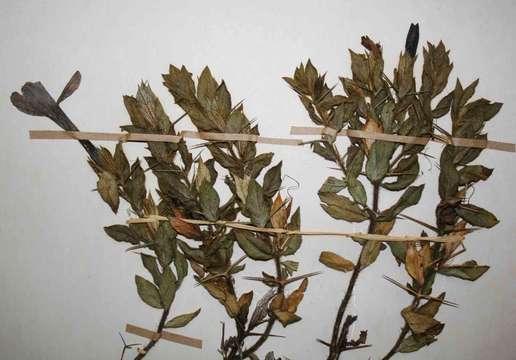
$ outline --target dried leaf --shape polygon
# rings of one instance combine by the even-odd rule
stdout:
[[[186,222],[177,217],[174,217],[169,220],[171,225],[177,233],[182,235],[190,239],[197,239],[200,237],[201,233],[199,228],[195,225]]]
[[[344,189],[347,185],[345,181],[341,179],[338,179],[332,176],[328,177],[321,187],[319,191],[319,193],[337,193]]]
[[[204,181],[200,188],[199,195],[199,199],[203,214],[207,220],[214,221],[218,220],[219,214],[219,209],[220,199],[217,192],[209,182]]]
[[[360,263],[361,269],[363,269],[376,261],[377,258],[380,252],[382,245],[382,243],[378,241],[367,241],[364,246],[362,253],[360,257]]]
[[[424,187],[424,185],[417,186],[412,186],[408,187],[402,195],[394,205],[387,209],[382,212],[379,221],[388,221],[392,220],[403,211],[407,208],[411,206],[416,205],[419,201],[421,197]]]
[[[438,340],[432,335],[425,335],[416,337],[415,335],[411,335],[403,340],[399,347],[397,348],[397,352],[402,353],[409,353],[417,351],[423,347],[429,345]]]
[[[395,149],[396,144],[391,142],[379,141],[375,141],[371,146],[369,151],[367,160],[366,165],[366,174],[368,178],[371,182],[376,183],[380,182],[385,176],[388,172],[390,163],[389,162]]]
[[[358,179],[350,177],[348,177],[347,180],[348,190],[354,201],[359,204],[363,205],[367,205],[367,195],[365,189],[363,185]]]
[[[288,237],[285,243],[284,249],[282,253],[283,256],[288,256],[293,254],[300,248],[302,241],[302,236],[297,234],[292,234],[287,236]],[[299,206],[291,217],[290,223],[287,225],[287,229],[292,231],[295,230],[300,230],[301,224],[300,225],[301,220],[300,215],[300,208]]]
[[[200,308],[195,311],[191,313],[188,313],[177,316],[165,323],[164,328],[179,328],[183,327],[187,325],[196,317],[197,317],[201,310]]]
[[[246,254],[246,255],[255,260],[259,260],[263,261],[272,259],[272,249],[269,243],[255,235],[251,232],[246,230],[234,229],[234,233],[237,241],[240,247]]]
[[[456,209],[456,213],[463,219],[471,225],[486,228],[490,228],[496,225],[499,221],[494,214],[484,209],[471,204],[462,204]]]
[[[441,323],[429,316],[423,315],[406,309],[402,311],[402,315],[409,326],[412,332],[417,335],[424,334],[434,328],[441,326]]]
[[[360,222],[364,221],[368,219],[367,214],[355,203],[348,198],[344,196],[338,195],[331,193],[319,193],[319,197],[323,204],[321,204],[322,208],[331,216],[336,219],[345,220],[351,222]]]
[[[112,226],[103,227],[107,235],[116,241],[121,242],[127,242],[132,244],[137,245],[141,242],[144,242],[144,239],[141,238],[139,234],[134,231],[127,226],[123,225],[110,225]]]
[[[335,253],[328,251],[323,251],[320,255],[319,260],[321,263],[328,267],[339,271],[346,272],[352,271],[354,269],[354,265],[351,261],[346,259]]]
[[[250,215],[251,221],[254,225],[260,227],[264,227],[267,223],[269,219],[269,208],[266,203],[262,187],[254,180],[251,180],[248,189],[248,193],[245,204],[246,209]]]
[[[154,256],[149,255],[141,253],[140,255],[144,266],[149,272],[152,275],[154,283],[159,283],[161,276],[161,274],[158,267],[157,260]]]
[[[177,288],[176,282],[177,280],[173,273],[171,269],[167,265],[163,270],[162,276],[161,276],[159,284],[159,294],[164,308],[169,308],[172,303],[174,299]]]
[[[158,290],[154,284],[140,276],[136,275],[135,280],[138,294],[142,300],[144,302],[148,305],[155,308],[160,309],[163,307],[161,303],[160,295]]]
[[[405,267],[409,275],[421,286],[423,285],[425,280],[424,275],[424,268],[422,259],[413,242],[409,242],[411,243],[407,243],[407,247],[405,261]]]
[[[477,182],[481,180],[487,180],[493,172],[493,169],[488,168],[481,165],[467,165],[462,168],[459,172],[459,185],[465,185],[471,183]]]
[[[445,266],[439,268],[438,272],[443,275],[455,277],[465,280],[474,281],[483,275],[490,267],[486,265],[478,265],[476,261],[472,260],[466,262],[461,265]]]
[[[391,172],[397,175],[397,179],[395,182],[385,183],[382,184],[382,187],[391,191],[398,191],[404,189],[415,181],[419,175],[419,169],[418,154],[414,154],[410,156],[402,159]]]
[[[273,312],[275,317],[279,320],[281,324],[285,327],[293,323],[300,321],[302,319],[298,315],[285,311],[276,310]]]
[[[79,71],[76,71],[72,76],[62,91],[57,101],[57,105],[63,101],[74,93],[79,87],[81,80],[81,75]]]
[[[111,173],[103,171],[99,175],[99,179],[97,182],[97,190],[102,198],[110,207],[115,214],[118,209],[119,205],[119,201],[118,184],[116,179]]]
[[[286,227],[290,209],[290,206],[286,206],[279,193],[275,199],[271,207],[270,215],[271,223],[274,228],[284,228]]]
[[[425,304],[419,307],[416,311],[419,314],[427,316],[433,318],[437,314],[440,307],[445,297],[446,292],[442,292],[437,298],[441,300],[441,301],[434,300],[432,299],[428,300]]]
[[[263,187],[264,193],[267,197],[271,198],[278,191],[280,187],[282,182],[281,177],[281,173],[282,163],[281,160],[278,164],[272,167],[266,172],[264,176]]]

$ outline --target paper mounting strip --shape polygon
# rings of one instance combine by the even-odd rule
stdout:
[[[516,152],[516,145],[512,143],[508,143],[488,140],[484,140],[464,138],[457,138],[453,137],[445,141],[434,138],[426,137],[406,136],[394,134],[378,133],[359,130],[343,130],[337,133],[336,131],[330,128],[318,127],[305,127],[291,126],[291,135],[327,135],[346,136],[351,137],[402,143],[425,145],[430,141],[442,144],[447,144],[464,147],[480,148],[484,148],[508,152]]]
[[[176,343],[200,349],[202,349],[202,339],[193,338],[165,331],[158,333],[136,326],[130,324],[126,324],[126,332],[153,340],[162,339]]]
[[[404,235],[383,235],[358,232],[340,232],[317,230],[289,230],[278,228],[270,228],[256,227],[245,223],[220,220],[216,221],[198,220],[194,219],[176,218],[187,223],[201,225],[220,225],[232,228],[265,233],[291,235],[320,236],[341,236],[349,238],[358,238],[364,240],[395,242],[422,241],[441,242],[441,243],[461,241],[465,239],[463,234],[452,234],[445,236],[432,236]],[[127,224],[136,223],[145,223],[161,221],[168,221],[171,219],[164,216],[155,215],[145,218],[134,218],[127,220]]]

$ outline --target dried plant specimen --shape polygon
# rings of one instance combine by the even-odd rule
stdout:
[[[163,312],[155,332],[160,333],[163,329],[184,327],[199,314],[200,309],[184,314],[174,314],[173,303],[176,293],[187,275],[189,262],[195,274],[195,279],[209,294],[220,302],[234,323],[234,335],[227,336],[224,328],[219,352],[224,359],[255,357],[254,352],[266,342],[277,320],[285,327],[300,320],[297,310],[312,274],[293,276],[298,266],[297,262],[285,259],[299,249],[302,239],[300,235],[274,234],[250,231],[243,228],[228,227],[223,223],[243,217],[246,223],[261,228],[270,227],[294,230],[300,229],[300,209],[292,210],[292,198],[283,199],[280,193],[282,179],[280,162],[271,167],[272,153],[257,154],[256,143],[245,141],[223,141],[204,143],[209,152],[195,157],[184,141],[177,143],[147,142],[149,154],[145,156],[146,169],[139,159],[129,163],[120,142],[113,152],[103,147],[97,147],[87,140],[79,141],[90,155],[89,164],[98,176],[96,191],[116,214],[121,204],[120,199],[125,200],[134,214],[140,218],[165,217],[166,221],[153,221],[141,223],[117,224],[105,227],[106,234],[116,241],[132,244],[129,250],[141,252],[141,259],[151,278],[135,276],[137,292],[144,303]],[[187,69],[171,66],[168,74],[163,75],[164,84],[198,130],[222,133],[259,134],[258,127],[247,120],[241,103],[234,105],[224,82],[218,83],[206,67],[195,84]],[[132,133],[146,133],[176,135],[174,124],[182,117],[172,123],[148,84],[142,82],[135,96],[124,96],[124,103],[131,121],[130,125],[121,126],[122,130]],[[78,130],[58,105],[79,87],[80,75],[77,71],[55,102],[41,83],[25,83],[20,94],[14,92],[10,100],[19,110],[31,115],[48,117],[65,130],[74,131]],[[273,262],[276,270],[274,275],[263,272],[261,277],[248,278],[264,283],[270,290],[252,307],[254,291],[237,294],[235,275],[243,270],[248,260]],[[146,177],[150,170],[158,180],[157,202],[146,187]],[[223,178],[231,197],[223,202],[214,185]],[[136,359],[142,359],[159,339],[154,339],[138,352]],[[233,253],[236,245],[242,249],[245,255],[235,260]],[[188,220],[200,220],[202,224],[195,224]],[[263,181],[256,180],[263,171]],[[290,289],[298,281],[297,288]],[[124,344],[124,352],[129,348]]]
[[[299,66],[292,77],[283,78],[297,94],[312,121],[329,129],[321,140],[312,142],[312,150],[322,158],[336,165],[340,173],[338,177],[328,177],[318,192],[322,207],[332,218],[357,223],[368,222],[368,233],[388,235],[399,218],[408,219],[439,235],[457,233],[466,234],[480,227],[490,228],[499,221],[488,211],[470,203],[469,189],[472,185],[489,177],[493,170],[480,165],[470,165],[480,155],[481,149],[447,145],[442,149],[439,166],[439,195],[442,201],[437,205],[435,226],[405,214],[405,209],[418,205],[425,185],[413,185],[420,174],[419,161],[425,154],[423,145],[398,143],[376,140],[350,138],[351,145],[343,150],[338,148],[335,135],[343,129],[362,130],[370,132],[446,139],[452,137],[487,139],[483,126],[501,109],[501,104],[482,99],[470,101],[479,80],[464,88],[458,80],[455,89],[445,96],[438,98],[446,86],[453,66],[449,59],[449,52],[441,41],[437,46],[429,43],[423,51],[423,72],[418,90],[414,76],[414,67],[419,36],[419,25],[411,25],[406,41],[405,51],[401,54],[392,80],[385,74],[381,45],[366,36],[361,38],[366,53],[356,53],[350,50],[352,78],[340,77],[346,95],[337,95],[310,61]],[[398,264],[403,264],[413,282],[405,286],[393,279],[388,278],[414,297],[412,304],[401,311],[405,324],[399,337],[384,359],[388,359],[398,352],[413,352],[435,341],[445,325],[434,318],[441,304],[454,305],[444,300],[445,294],[432,295],[432,286],[437,274],[475,281],[489,268],[470,260],[461,265],[453,265],[449,262],[465,250],[462,241],[444,244],[424,242],[387,243]],[[360,273],[374,262],[387,244],[356,239],[361,247],[360,257],[353,262],[338,254],[326,251],[320,254],[320,262],[335,270],[352,273],[336,317],[330,341],[319,340],[328,347],[328,360],[338,359],[342,352],[366,347],[367,331],[362,331],[357,339],[349,339],[349,327],[357,320],[357,316],[345,314]],[[379,209],[379,197],[384,190],[399,194],[397,201],[388,208]],[[447,131],[443,118],[447,114],[451,120],[451,131]],[[368,198],[366,186],[371,190],[372,198]],[[348,196],[340,194],[345,190]]]
[[[145,157],[129,163],[121,142],[112,150],[96,146],[87,140],[78,140],[89,154],[89,163],[98,177],[96,191],[115,213],[126,201],[138,221],[104,227],[107,235],[115,241],[130,244],[129,250],[138,252],[148,276],[135,275],[136,290],[143,302],[162,312],[155,332],[187,326],[202,310],[194,308],[184,315],[175,312],[174,299],[191,267],[197,284],[224,307],[232,326],[223,325],[219,353],[223,359],[258,359],[256,353],[273,334],[273,327],[278,322],[285,327],[301,320],[298,309],[308,285],[308,278],[318,273],[296,275],[299,263],[289,258],[300,248],[302,240],[300,233],[273,232],[268,230],[300,230],[300,210],[292,208],[293,198],[282,196],[282,162],[272,165],[273,153],[258,153],[254,141],[227,140],[223,138],[193,147],[202,149],[200,154],[182,140],[177,143],[148,141]],[[501,109],[501,104],[482,99],[471,101],[478,81],[464,88],[459,81],[449,94],[441,97],[453,67],[444,44],[428,45],[423,51],[423,72],[418,90],[414,74],[419,35],[418,25],[412,25],[392,80],[384,74],[382,47],[368,37],[362,37],[365,53],[351,52],[351,78],[340,78],[346,95],[337,95],[310,61],[299,66],[292,77],[285,79],[296,92],[313,122],[326,128],[324,138],[310,143],[314,152],[337,167],[339,174],[325,180],[318,192],[323,210],[333,218],[355,223],[367,223],[370,234],[389,235],[399,218],[409,220],[423,227],[422,238],[430,231],[439,236],[455,234],[465,235],[479,228],[490,228],[499,222],[492,213],[470,202],[472,185],[489,178],[493,170],[474,163],[482,149],[447,145],[440,152],[438,202],[435,224],[407,215],[405,210],[419,204],[425,185],[415,185],[420,173],[419,160],[426,155],[424,145],[396,143],[378,140],[350,138],[351,145],[343,150],[336,143],[337,132],[348,129],[378,133],[447,139],[454,137],[485,140],[484,125]],[[456,306],[441,294],[432,294],[433,284],[440,274],[474,282],[490,268],[470,260],[458,265],[453,262],[466,250],[462,242],[432,243],[427,241],[383,242],[354,238],[361,247],[360,257],[354,262],[339,254],[325,250],[319,256],[320,263],[334,270],[352,274],[340,305],[329,341],[318,340],[328,347],[328,359],[338,359],[342,352],[369,347],[366,329],[351,339],[350,328],[359,318],[346,311],[361,272],[375,262],[381,251],[389,247],[397,263],[405,269],[412,282],[406,285],[388,277],[384,278],[406,291],[413,301],[401,311],[404,324],[401,332],[384,358],[388,359],[397,353],[413,352],[436,341],[445,325],[436,318],[441,305]],[[216,81],[207,67],[196,81],[185,67],[171,67],[163,79],[175,102],[185,114],[172,122],[148,84],[141,83],[135,96],[123,96],[131,123],[120,128],[129,133],[176,135],[175,124],[188,118],[200,133],[259,135],[258,126],[249,121],[240,102],[234,104],[225,83]],[[77,71],[65,87],[58,99],[54,100],[41,83],[25,83],[20,93],[12,93],[11,102],[21,111],[30,115],[48,117],[64,130],[78,130],[59,105],[79,88],[80,75]],[[239,278],[248,261],[273,263],[275,272]],[[391,206],[380,209],[380,196],[385,190],[400,195]],[[158,336],[139,349],[135,359],[143,359],[158,341]],[[240,290],[256,282],[262,283],[268,291],[257,300],[255,294],[260,288]],[[157,179],[158,189],[148,189],[146,179],[151,175]],[[133,347],[124,343],[122,356]],[[268,352],[266,359],[275,359],[274,353]]]

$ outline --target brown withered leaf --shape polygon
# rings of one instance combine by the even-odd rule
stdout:
[[[238,300],[239,312],[239,318],[243,318],[245,323],[246,322],[248,317],[249,309],[250,306],[254,295],[253,291],[249,291],[249,292],[242,294]]]
[[[110,173],[105,171],[99,174],[99,178],[97,182],[97,190],[104,201],[109,205],[113,212],[117,212],[119,205],[119,200],[118,183],[115,177]]]
[[[367,36],[362,36],[361,39],[361,43],[367,50],[371,51],[374,55],[375,56],[381,56],[381,51],[382,51],[380,43],[376,43]]]
[[[177,233],[182,235],[190,239],[196,239],[200,237],[201,233],[199,228],[195,225],[186,222],[177,217],[174,217],[169,220],[171,225]]]
[[[278,194],[275,199],[271,207],[270,215],[271,221],[274,228],[286,228],[288,218],[290,214],[291,202],[287,205],[284,202],[280,194]]]
[[[293,323],[300,321],[301,319],[302,318],[297,315],[286,311],[274,310],[276,311],[273,311],[274,316],[279,320],[281,324],[285,327]]]
[[[304,296],[304,292],[305,292],[308,285],[308,279],[306,278],[301,282],[300,286],[289,295],[284,302],[284,305],[286,302],[286,311],[290,312],[291,313],[295,313],[297,310],[298,305],[300,304]]]
[[[405,261],[405,267],[409,275],[421,286],[424,284],[424,268],[422,258],[418,251],[414,242],[407,242],[407,247]]]
[[[269,308],[271,311],[280,310],[286,311],[286,309],[283,309],[283,305],[285,301],[285,296],[283,292],[279,293],[272,299],[272,300],[269,305]]]
[[[339,271],[346,272],[352,271],[354,268],[354,264],[350,261],[335,253],[328,251],[323,251],[320,255],[319,260],[321,263],[328,267]]]
[[[403,340],[397,350],[397,352],[402,353],[409,353],[417,351],[423,347],[429,345],[438,340],[432,335],[427,335],[419,336],[411,335]]]
[[[412,311],[412,309],[408,308],[403,310],[401,314],[410,328],[413,333],[417,335],[424,334],[428,332],[432,329],[440,326],[442,324],[436,320],[429,316]]]
[[[382,245],[382,243],[378,241],[372,241],[368,240],[365,245],[362,252],[360,258],[360,265],[361,269],[363,269],[375,262],[380,252]]]
[[[81,75],[79,71],[76,71],[72,76],[62,91],[57,101],[57,105],[63,101],[74,93],[79,87],[81,80]]]
[[[427,316],[433,318],[437,314],[440,307],[445,297],[446,293],[442,292],[437,298],[441,300],[441,301],[439,301],[431,299],[417,309],[416,311],[418,314]]]

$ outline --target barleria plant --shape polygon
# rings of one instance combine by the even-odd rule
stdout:
[[[437,99],[446,87],[453,66],[449,59],[449,52],[441,41],[438,45],[428,43],[423,52],[423,72],[418,90],[414,76],[419,30],[417,25],[411,25],[406,41],[405,51],[401,54],[392,80],[385,74],[381,45],[366,36],[361,38],[366,53],[350,52],[352,78],[340,77],[346,95],[334,95],[334,86],[327,85],[325,75],[320,75],[310,60],[296,69],[293,77],[284,78],[298,95],[311,120],[326,129],[322,139],[311,143],[313,152],[335,165],[341,174],[327,178],[318,192],[322,208],[333,218],[355,223],[368,222],[368,233],[388,235],[398,219],[410,220],[441,236],[452,234],[466,234],[480,227],[489,228],[499,222],[493,214],[470,203],[470,189],[477,182],[488,178],[493,170],[480,165],[469,165],[480,155],[481,149],[446,145],[440,155],[439,195],[441,199],[436,211],[437,225],[405,214],[405,210],[418,204],[425,185],[414,185],[420,173],[419,161],[422,156],[427,156],[424,145],[383,141],[350,137],[350,146],[341,150],[336,143],[336,133],[345,130],[362,130],[370,132],[446,140],[453,137],[485,140],[484,125],[499,111],[501,104],[482,99],[470,101],[478,81],[463,89],[459,81],[453,91],[445,96]],[[446,294],[432,295],[432,287],[437,273],[468,280],[477,280],[488,268],[470,260],[461,265],[453,265],[450,261],[465,251],[462,241],[444,243],[412,242],[386,242],[399,265],[403,264],[412,282],[405,286],[393,279],[386,277],[413,296],[413,302],[401,312],[405,323],[400,335],[384,358],[388,359],[398,352],[413,352],[436,341],[436,336],[443,330],[444,324],[435,318],[441,304],[455,305],[443,299]],[[367,331],[362,331],[357,339],[350,338],[350,327],[357,321],[357,317],[346,312],[360,273],[373,263],[386,245],[377,241],[356,240],[362,246],[358,259],[353,262],[336,253],[325,251],[320,254],[320,262],[333,269],[352,273],[339,307],[329,341],[318,340],[328,347],[328,360],[338,359],[342,352],[367,347]],[[379,208],[380,195],[387,190],[400,195],[391,207]],[[448,114],[451,118],[451,132],[441,119]]]
[[[257,154],[256,143],[247,141],[219,141],[206,144],[212,158],[204,163],[199,159],[195,180],[200,196],[200,207],[184,214],[191,218],[201,218],[214,222],[205,229],[203,237],[190,237],[196,244],[180,241],[179,245],[190,261],[198,282],[225,307],[227,314],[234,320],[236,335],[222,338],[220,352],[225,360],[255,357],[254,353],[267,340],[276,321],[286,326],[301,319],[296,313],[308,284],[308,275],[292,277],[299,263],[283,258],[294,254],[301,245],[301,236],[250,231],[244,227],[229,228],[223,225],[225,221],[234,221],[239,214],[249,219],[248,224],[261,228],[272,228],[292,230],[300,230],[300,211],[298,207],[291,215],[292,199],[283,200],[279,192],[282,183],[281,162],[265,171],[261,184],[257,179],[262,172],[272,161],[273,153]],[[189,116],[196,128],[201,132],[250,134],[259,135],[258,126],[251,123],[247,118],[240,103],[233,106],[224,82],[216,83],[207,67],[202,73],[196,87],[191,75],[184,67],[180,69],[171,66],[168,74],[164,75],[165,84],[173,96],[175,101]],[[257,280],[272,288],[257,302],[252,314],[250,308],[254,293],[250,291],[240,295],[236,293],[234,275],[244,269],[242,262],[246,257],[256,261],[273,261],[275,269],[274,275],[263,272],[261,277],[253,277],[248,280]],[[232,196],[220,207],[219,198],[213,186],[218,174],[214,167],[215,162],[226,171],[225,182]],[[233,262],[231,261],[235,241],[246,255]],[[287,295],[285,287],[296,281],[301,281],[299,287]],[[159,175],[158,181],[169,181],[167,175]],[[263,323],[266,328],[258,330]]]
[[[257,352],[273,334],[272,329],[277,322],[286,327],[302,319],[297,312],[313,273],[295,276],[299,263],[289,258],[300,248],[302,240],[300,209],[293,210],[293,200],[288,191],[283,193],[282,162],[271,165],[274,153],[258,153],[255,142],[260,130],[246,116],[241,102],[234,104],[224,82],[217,82],[206,67],[196,81],[185,67],[170,66],[168,73],[163,75],[164,84],[185,114],[172,122],[148,84],[141,82],[135,96],[123,96],[131,124],[120,127],[129,134],[174,135],[177,142],[146,141],[148,153],[141,160],[129,161],[120,141],[113,150],[93,145],[89,140],[78,140],[89,155],[88,162],[98,177],[96,191],[116,214],[124,199],[133,215],[129,222],[105,227],[105,233],[115,241],[130,244],[128,250],[138,254],[148,275],[135,277],[137,293],[143,302],[161,312],[155,332],[160,335],[165,329],[184,327],[200,314],[201,308],[179,315],[174,307],[174,299],[191,266],[196,283],[224,307],[232,327],[223,322],[219,353],[224,360],[258,359]],[[331,163],[339,173],[326,179],[318,192],[322,208],[333,218],[355,223],[367,223],[367,233],[387,236],[400,218],[411,221],[424,228],[419,239],[431,231],[439,237],[460,238],[475,230],[495,226],[499,220],[488,211],[471,203],[472,186],[489,178],[493,169],[473,163],[483,150],[463,142],[461,146],[447,145],[440,151],[438,196],[435,224],[406,214],[406,209],[415,207],[420,201],[425,185],[417,185],[421,157],[429,157],[424,144],[350,137],[350,145],[343,150],[336,143],[338,132],[356,130],[379,134],[435,139],[447,144],[454,138],[486,141],[484,126],[502,107],[483,98],[471,102],[478,80],[464,88],[458,80],[453,91],[441,97],[453,66],[443,42],[423,49],[423,70],[419,87],[414,77],[419,30],[412,24],[392,80],[385,74],[382,47],[368,37],[362,37],[365,53],[351,52],[351,78],[340,78],[345,94],[338,96],[310,61],[299,66],[291,78],[284,78],[296,92],[313,122],[325,128],[323,138],[310,142],[314,152]],[[384,277],[411,295],[413,301],[400,311],[405,325],[384,358],[389,360],[394,354],[413,352],[436,341],[445,325],[436,318],[441,305],[457,305],[445,299],[445,293],[433,294],[432,288],[438,274],[473,281],[490,268],[471,259],[457,266],[454,260],[465,251],[463,240],[440,242],[421,241],[385,242],[353,238],[361,247],[359,258],[354,262],[339,254],[324,250],[318,259],[327,267],[352,274],[337,312],[330,339],[318,341],[327,346],[329,360],[337,360],[342,352],[369,347],[366,329],[354,338],[351,329],[359,317],[348,313],[348,306],[361,272],[375,262],[381,251],[389,247],[398,265],[403,265],[411,281],[405,285],[388,277]],[[79,131],[59,105],[79,88],[81,75],[76,72],[55,101],[40,82],[24,84],[21,93],[12,93],[11,101],[17,109],[30,115],[48,117],[65,131]],[[213,139],[189,148],[175,128],[176,123],[190,119],[200,139]],[[239,276],[248,261],[261,262],[263,269],[274,268],[274,273],[263,272],[258,276]],[[143,359],[161,338],[156,335],[135,354],[135,359]],[[387,191],[399,196],[390,207],[380,208],[380,196]],[[262,283],[265,294],[255,300],[256,289],[239,290],[257,282]],[[157,179],[158,189],[148,189],[146,179],[151,174]],[[131,346],[124,343],[122,357]],[[452,125],[444,124],[448,114]],[[265,359],[275,359],[270,351]]]
[[[149,154],[144,158],[148,168],[144,170],[139,159],[130,164],[120,142],[113,152],[103,147],[96,147],[88,140],[80,140],[89,155],[89,163],[98,176],[96,191],[116,214],[120,206],[120,199],[125,200],[134,214],[145,222],[134,221],[127,225],[117,224],[105,228],[107,235],[116,241],[132,244],[129,250],[139,251],[144,266],[150,274],[150,279],[137,275],[135,279],[138,294],[144,303],[162,312],[156,332],[185,326],[199,314],[200,309],[181,315],[175,313],[173,307],[174,297],[188,271],[188,260],[195,273],[195,280],[224,306],[235,327],[234,334],[226,338],[224,328],[219,352],[224,359],[256,358],[255,352],[268,338],[276,321],[286,326],[301,319],[296,313],[308,284],[307,278],[313,274],[292,277],[299,263],[284,258],[295,253],[301,245],[301,235],[250,231],[248,227],[300,230],[300,208],[291,213],[292,199],[283,200],[280,191],[282,181],[281,162],[269,168],[260,183],[257,178],[272,161],[273,153],[257,154],[256,144],[248,141],[222,141],[205,143],[211,157],[194,156],[183,140],[176,143],[147,141]],[[207,67],[202,73],[196,87],[189,71],[171,66],[169,73],[164,75],[165,85],[198,130],[222,133],[259,134],[258,128],[247,119],[240,103],[233,106],[224,82],[217,83]],[[129,133],[176,135],[175,122],[171,122],[148,84],[142,82],[135,96],[124,96],[124,102],[132,124],[120,127]],[[78,130],[58,105],[78,88],[81,75],[77,72],[66,86],[58,100],[54,101],[41,83],[25,83],[20,94],[14,92],[10,100],[19,110],[31,115],[48,117],[66,131]],[[271,289],[257,302],[251,313],[254,291],[237,294],[234,275],[243,270],[247,259],[273,262],[276,270],[274,275],[263,272],[262,276],[249,278],[263,283]],[[231,195],[224,203],[215,187],[221,170],[226,172],[224,181]],[[150,171],[158,179],[157,202],[146,187],[146,174]],[[139,351],[135,359],[142,359],[160,338],[155,338]],[[241,215],[250,220],[240,226],[229,227],[227,223],[235,221]],[[235,243],[239,245],[245,255],[235,260],[233,255]],[[286,288],[297,281],[301,282],[297,289],[287,292]]]

